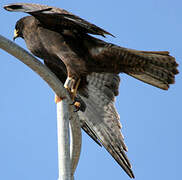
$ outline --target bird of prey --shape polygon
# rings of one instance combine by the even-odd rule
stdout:
[[[120,79],[118,73],[125,73],[144,82],[165,90],[169,89],[169,85],[174,83],[176,74],[178,73],[177,64],[174,57],[170,56],[168,51],[139,51],[118,46],[93,37],[92,35],[100,35],[104,37],[111,34],[103,29],[82,19],[63,9],[38,4],[18,3],[6,5],[4,8],[9,11],[25,12],[32,15],[24,17],[17,21],[15,28],[15,38],[20,37],[24,39],[29,50],[36,56],[44,60],[44,62],[57,77],[63,82],[74,99],[81,103],[81,110],[78,112],[82,127],[99,145],[103,145],[112,156],[130,177],[134,179],[134,175],[131,169],[131,165],[125,153],[127,150],[121,130],[121,126],[118,113],[114,105],[115,97],[119,94],[118,90]]]

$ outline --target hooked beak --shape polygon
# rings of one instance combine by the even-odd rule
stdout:
[[[13,40],[15,41],[16,38],[19,37],[18,31],[15,29],[14,31],[14,35]]]

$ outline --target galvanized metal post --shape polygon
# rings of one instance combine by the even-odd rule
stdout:
[[[69,125],[69,111],[68,104],[66,99],[64,99],[57,103],[57,125],[58,143],[58,162],[59,172],[59,176],[58,180],[71,180],[71,171],[70,152],[70,144]]]

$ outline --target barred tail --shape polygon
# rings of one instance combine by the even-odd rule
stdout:
[[[98,46],[93,46],[90,51],[90,52],[97,65],[93,67],[95,71],[101,72],[120,73],[124,72],[125,73],[146,83],[150,84],[156,87],[166,90],[168,89],[170,84],[174,84],[175,80],[175,76],[178,72],[177,68],[178,64],[176,63],[175,58],[170,55],[168,51],[140,51],[126,48],[122,47],[112,44],[97,40]]]
[[[143,51],[129,50],[127,51],[129,52],[125,51],[126,55],[124,57],[122,61],[121,67],[125,73],[135,78],[159,88],[166,90],[168,89],[170,84],[174,84],[175,82],[175,75],[179,73],[178,72],[177,68],[178,64],[176,63],[175,58],[169,55],[169,52],[165,51]]]

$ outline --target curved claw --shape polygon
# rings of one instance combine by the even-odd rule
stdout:
[[[78,112],[79,110],[83,112],[86,110],[86,105],[83,100],[79,97],[75,97],[75,98],[72,104],[69,105],[74,105],[75,109],[74,112]]]
[[[55,96],[55,102],[56,104],[60,102],[61,100],[62,102],[62,99],[56,95]]]
[[[74,103],[75,108],[74,112],[79,112],[77,111],[81,110],[81,103],[77,101]]]

